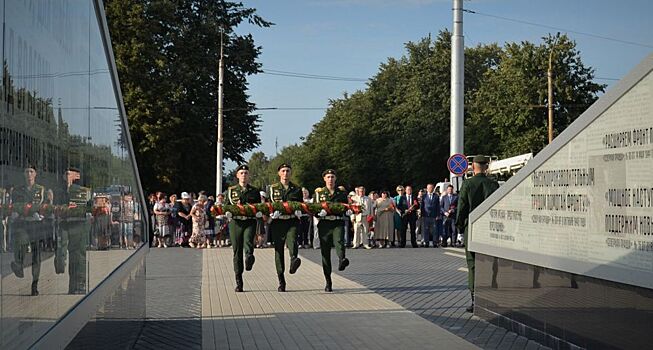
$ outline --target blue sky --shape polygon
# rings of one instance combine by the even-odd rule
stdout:
[[[256,8],[259,15],[276,24],[272,27],[260,29],[246,24],[237,29],[239,33],[251,33],[258,45],[263,46],[260,61],[265,69],[313,74],[367,79],[376,73],[380,64],[390,57],[399,57],[404,54],[404,43],[417,40],[431,33],[435,35],[439,30],[452,27],[452,0],[243,0],[245,6]],[[645,0],[594,0],[590,1],[572,0],[530,1],[518,0],[464,0],[464,7],[481,13],[541,24],[644,44],[650,47],[633,45],[571,33],[567,34],[577,42],[584,63],[596,69],[596,77],[619,79],[644,58],[653,51],[653,1]],[[260,74],[249,78],[251,99],[258,107],[299,108],[327,108],[329,99],[340,98],[344,93],[365,89],[365,82],[303,79],[264,74]],[[275,153],[275,140],[278,139],[278,148],[300,142],[311,130],[313,125],[323,117],[325,109],[308,110],[283,110],[261,111],[261,146],[255,150],[272,157]],[[465,46],[474,46],[480,43],[532,41],[539,42],[541,37],[559,30],[512,22],[478,14],[464,13]],[[600,82],[612,85],[615,81],[602,79]],[[227,169],[234,168],[233,163],[227,163]]]

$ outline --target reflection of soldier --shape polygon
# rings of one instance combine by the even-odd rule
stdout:
[[[68,294],[84,294],[86,290],[86,252],[88,244],[88,235],[89,229],[86,214],[88,210],[90,198],[90,189],[81,186],[75,183],[80,177],[80,172],[78,168],[71,167],[67,169],[65,174],[66,182],[61,198],[57,202],[61,205],[67,205],[70,210],[70,215],[64,215],[60,220],[57,241],[57,248],[55,256],[55,271],[63,274],[65,265],[66,251],[68,252],[69,256],[68,272],[69,276],[69,283]],[[71,214],[74,210],[75,214]]]
[[[7,251],[7,238],[8,234],[7,215],[9,200],[8,196],[9,192],[4,188],[0,188],[0,208],[2,208],[0,217],[0,221],[1,225],[0,230],[0,251],[5,252]]]
[[[11,226],[14,237],[13,241],[14,247],[14,262],[11,263],[11,269],[18,278],[24,278],[24,260],[29,246],[31,246],[32,276],[31,295],[35,296],[38,295],[38,280],[40,275],[41,255],[40,240],[42,240],[42,218],[37,211],[43,201],[45,193],[45,187],[35,183],[37,172],[35,167],[31,165],[26,167],[24,172],[26,184],[18,187],[12,192],[12,201],[14,205],[14,210],[11,216]],[[30,205],[36,209],[30,210],[26,208]]]
[[[131,193],[124,194],[122,209],[120,217],[121,226],[121,235],[120,242],[121,248],[123,245],[127,249],[134,249],[134,219],[135,209],[133,197]]]

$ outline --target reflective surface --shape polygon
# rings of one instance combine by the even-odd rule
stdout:
[[[589,349],[608,348],[635,349],[650,348],[653,341],[653,333],[649,330],[653,320],[653,290],[582,276],[489,256],[476,253],[476,313],[496,324],[522,334],[527,333],[528,337],[554,348],[569,348],[568,343]],[[527,329],[518,324],[523,324],[533,329]],[[563,341],[558,342],[547,334]]]
[[[1,56],[4,63],[0,101],[0,202],[2,206],[0,234],[0,348],[26,348],[45,333],[50,327],[133,253],[146,237],[140,198],[131,164],[132,155],[126,142],[117,101],[93,3],[89,0],[46,1],[0,0],[0,14],[3,20]]]

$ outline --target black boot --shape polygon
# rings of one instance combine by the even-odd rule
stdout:
[[[37,296],[39,295],[38,288],[38,281],[33,281],[31,285],[31,295],[33,296]]]
[[[253,266],[255,262],[255,257],[252,255],[248,255],[245,260],[245,270],[247,271],[251,271]]]
[[[325,288],[325,292],[331,292],[333,291],[332,286],[332,281],[330,276],[325,276],[326,283]]]
[[[301,264],[301,259],[297,257],[292,257],[294,258],[291,258],[289,273],[292,274],[296,273]]]
[[[236,283],[235,292],[243,292],[243,283],[242,274],[236,274]]]
[[[344,271],[347,266],[349,266],[349,260],[347,258],[343,258],[341,259],[340,260],[338,270],[340,271]]]
[[[471,305],[466,308],[466,311],[472,313],[474,312],[474,296],[472,293],[471,298],[472,302]]]
[[[23,268],[22,264],[20,265],[15,262],[11,262],[11,268],[14,273],[18,278],[22,278],[24,277]]]
[[[283,274],[279,274],[278,277],[279,283],[278,292],[285,292],[286,290],[286,283],[285,278]]]

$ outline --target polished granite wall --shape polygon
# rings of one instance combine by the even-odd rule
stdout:
[[[600,349],[650,349],[653,345],[653,290],[540,267],[476,253],[476,314],[498,325],[534,339],[555,349],[572,349],[577,348]]]

